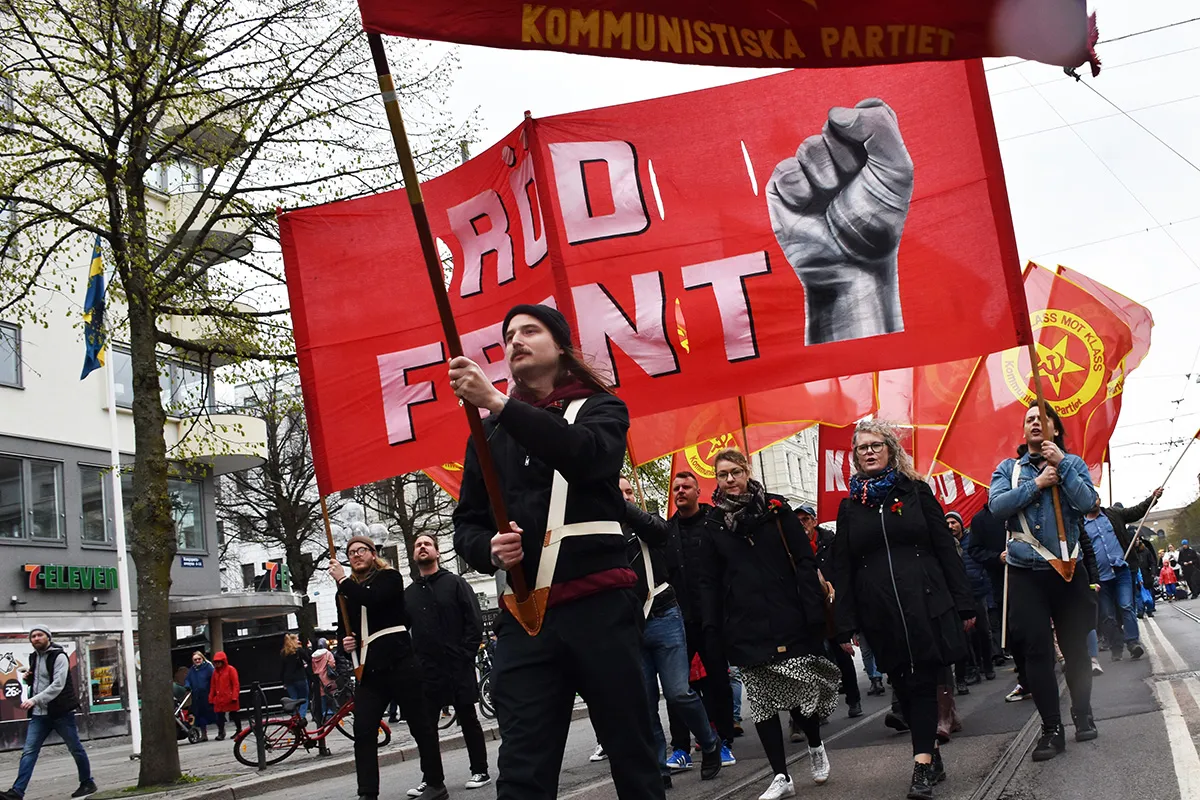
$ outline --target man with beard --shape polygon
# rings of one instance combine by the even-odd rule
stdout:
[[[467,444],[460,501],[454,513],[455,549],[472,567],[485,573],[521,569],[531,589],[546,600],[539,633],[531,636],[505,606],[498,620],[493,696],[501,735],[497,784],[497,800],[551,800],[557,796],[559,776],[576,692],[587,702],[593,727],[608,757],[616,793],[621,800],[663,800],[665,793],[654,751],[649,704],[642,673],[642,598],[637,598],[620,522],[626,513],[617,480],[623,465],[629,420],[627,407],[573,347],[569,325],[561,313],[546,305],[518,305],[509,310],[502,325],[506,362],[512,377],[510,397],[499,391],[476,363],[462,356],[450,361],[449,380],[455,395],[488,413],[484,426],[511,523],[508,530],[497,531],[474,441]]]
[[[431,534],[419,534],[414,542],[413,557],[420,574],[405,591],[405,605],[408,612],[413,642],[421,663],[425,682],[426,710],[433,722],[443,707],[452,705],[462,731],[470,763],[470,778],[464,786],[468,789],[480,788],[490,783],[485,738],[474,706],[480,695],[473,662],[482,640],[482,617],[477,598],[464,578],[439,567],[438,541]],[[422,784],[408,792],[410,797],[418,797],[426,787]]]
[[[358,652],[362,673],[355,692],[354,747],[359,800],[377,800],[379,793],[379,775],[377,733],[387,706],[392,702],[397,703],[417,744],[425,788],[417,795],[422,800],[444,800],[448,798],[434,717],[426,710],[422,689],[421,671],[408,630],[403,578],[388,562],[377,555],[374,542],[364,536],[353,536],[345,547],[352,570],[348,576],[336,558],[331,559],[329,572],[345,601],[346,620],[339,619],[339,632],[345,652]]]

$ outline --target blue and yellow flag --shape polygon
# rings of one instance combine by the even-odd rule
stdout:
[[[90,265],[86,296],[84,306],[84,327],[86,350],[81,380],[85,378],[94,370],[99,368],[105,364],[106,345],[104,332],[105,290],[104,271],[101,254],[101,237],[97,235]]]

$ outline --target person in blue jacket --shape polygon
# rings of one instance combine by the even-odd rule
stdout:
[[[1076,741],[1090,741],[1098,736],[1091,709],[1092,672],[1087,640],[1095,620],[1095,591],[1091,588],[1080,545],[1084,515],[1100,502],[1083,459],[1066,451],[1063,427],[1057,412],[1047,406],[1047,425],[1044,430],[1036,402],[1024,413],[1024,442],[1015,458],[1006,459],[995,469],[989,491],[989,507],[996,518],[1004,522],[1011,537],[1002,558],[1007,565],[1009,584],[1009,617],[1013,636],[1024,653],[1026,677],[1044,727],[1032,756],[1034,761],[1046,761],[1065,751],[1065,733],[1062,723],[1052,635],[1056,635],[1065,660],[1065,672],[1071,697]],[[1059,574],[1050,561],[1080,560],[1069,581]],[[1064,535],[1060,538],[1051,489],[1057,486],[1061,502]]]
[[[194,725],[202,732],[201,741],[207,741],[207,726],[217,720],[209,700],[209,694],[214,667],[212,663],[207,660],[201,651],[195,651],[192,655],[192,666],[188,671],[185,685],[192,692],[191,707],[194,717]]]

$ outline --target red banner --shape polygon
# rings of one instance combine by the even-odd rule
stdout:
[[[853,471],[851,448],[854,426],[840,428],[823,425],[819,429],[818,462],[818,520],[824,522],[836,521],[839,504],[848,494],[849,479]],[[930,477],[929,483],[946,512],[956,511],[962,515],[968,525],[971,519],[987,502],[987,486],[978,484],[953,472],[947,471]],[[911,430],[901,429],[901,444],[908,450],[911,442]]]
[[[582,349],[596,368],[610,374],[635,417],[846,375],[976,355],[1015,344],[1027,324],[1000,160],[981,66],[977,61],[818,72],[794,71],[712,90],[528,122],[481,155],[422,186],[430,224],[452,258],[451,302],[466,351],[501,385],[507,379],[499,328],[505,312],[514,302],[554,302],[571,318]],[[461,458],[467,426],[447,384],[445,350],[413,223],[402,191],[289,212],[280,221],[298,356],[320,487],[326,492]],[[687,320],[687,350],[669,320],[676,305]],[[971,314],[946,315],[965,296],[971,298]]]
[[[534,49],[682,63],[756,67],[848,67],[919,61],[966,59],[990,56],[1018,56],[1069,68],[1093,59],[1094,33],[1090,33],[1084,0],[981,0],[953,3],[942,0],[796,0],[784,4],[762,0],[702,5],[681,0],[589,0],[585,3],[561,6],[512,0],[457,0],[452,9],[426,0],[358,0],[366,30],[378,33],[514,49]]]
[[[947,425],[978,359],[972,358],[953,362],[925,365],[906,369],[885,371],[878,374],[878,417],[898,425],[911,427],[911,438],[907,445],[917,471],[924,475],[936,470],[934,457]]]
[[[1108,389],[1117,370],[1133,346],[1130,327],[1101,301],[1077,284],[1035,264],[1029,264],[1024,283],[1033,326],[1044,397],[1063,419],[1068,450],[1081,456],[1095,477],[1100,474],[1108,439],[1088,441],[1084,435],[1088,419],[1106,402]],[[996,465],[1013,455],[1024,440],[1022,422],[1026,407],[1035,399],[1028,348],[1015,348],[981,358],[939,447],[937,460],[967,477],[988,485]]]

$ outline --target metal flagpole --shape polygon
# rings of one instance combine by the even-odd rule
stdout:
[[[1124,559],[1127,561],[1134,545],[1139,537],[1148,516],[1158,502],[1158,498],[1154,498],[1149,507],[1141,519],[1137,528],[1124,555]],[[1186,455],[1192,444],[1197,438],[1200,438],[1200,430],[1196,435],[1190,439],[1177,460],[1160,486],[1163,487],[1168,483],[1174,472]]]
[[[118,584],[122,629],[122,638],[125,666],[125,682],[129,704],[129,717],[131,736],[131,759],[141,758],[141,729],[139,692],[137,680],[136,653],[134,642],[129,568],[121,482],[121,463],[118,436],[118,421],[115,386],[115,366],[111,354],[105,367],[107,400],[110,429],[110,452],[114,526],[117,555]]]

